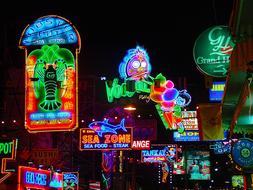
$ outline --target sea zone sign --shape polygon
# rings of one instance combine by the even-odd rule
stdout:
[[[16,139],[14,140],[0,140],[0,150],[1,168],[0,179],[0,183],[1,183],[9,177],[15,170],[10,169],[6,169],[6,165],[8,160],[15,160],[16,158],[17,141]]]
[[[25,50],[26,59],[25,72],[25,126],[30,133],[54,131],[72,131],[77,128],[77,121],[78,111],[77,106],[78,102],[77,95],[78,79],[77,75],[78,67],[78,54],[80,51],[80,37],[78,32],[73,25],[67,20],[61,17],[54,15],[49,15],[38,19],[34,22],[26,27],[20,39],[19,47]]]
[[[127,131],[120,130],[122,131],[117,131],[117,134],[106,132],[101,135],[101,136],[93,130],[89,128],[84,128],[80,129],[80,150],[107,150],[131,150],[132,138],[133,138],[132,129],[133,128],[126,128]]]

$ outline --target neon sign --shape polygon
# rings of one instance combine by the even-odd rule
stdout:
[[[174,88],[174,84],[172,81],[168,80],[160,73],[154,79],[150,74],[151,70],[151,66],[149,62],[147,51],[138,46],[134,49],[130,49],[119,66],[119,71],[120,77],[125,81],[121,84],[119,84],[119,79],[116,78],[112,81],[105,81],[108,102],[113,102],[114,98],[128,97],[132,97],[136,93],[145,93],[149,94],[148,102],[151,98],[151,100],[158,104],[156,108],[166,128],[173,129],[178,129],[179,132],[183,132],[184,128],[182,123],[181,112],[181,108],[188,106],[191,101],[191,97],[186,90],[178,90]]]
[[[129,97],[131,97],[136,93],[134,92],[139,93],[143,92],[146,93],[150,93],[150,89],[148,85],[148,84],[143,81],[134,81],[134,91],[128,91],[127,88],[127,83],[125,82],[120,85],[119,83],[118,85],[119,79],[115,78],[110,85],[107,81],[105,84],[106,84],[106,90],[108,102],[113,102],[114,98]]]
[[[1,166],[0,164],[1,169],[0,178],[0,184],[4,181],[9,177],[10,177],[15,170],[13,169],[7,169],[6,167],[7,161],[15,160],[16,159],[16,155],[17,145],[18,141],[15,139],[13,140],[0,140],[0,159]]]
[[[223,97],[225,85],[225,81],[221,82],[213,82],[212,88],[210,89],[209,90],[209,100],[212,101],[221,101]]]
[[[76,128],[76,114],[77,110],[76,105],[77,98],[76,97],[76,69],[74,55],[67,49],[61,48],[57,45],[50,46],[46,45],[39,49],[32,51],[27,58],[26,71],[27,75],[26,76],[26,127],[30,132],[45,131],[59,131]]]
[[[117,134],[117,130],[121,129],[126,132],[127,132],[126,128],[125,127],[125,119],[122,119],[120,123],[121,124],[115,125],[109,123],[109,119],[107,119],[103,121],[95,121],[89,124],[88,127],[95,131],[101,138],[104,132],[105,133],[110,133]]]
[[[42,17],[37,20],[26,28],[27,29],[23,32],[22,37],[20,43],[23,46],[46,45],[44,44],[76,44],[80,41],[79,36],[75,28],[74,28],[72,23],[71,23],[67,20],[61,17],[54,15],[50,15],[48,16]]]
[[[150,162],[154,163],[159,162],[172,162],[176,161],[177,157],[177,145],[175,144],[171,144],[167,145],[152,145],[151,149],[149,150],[142,150],[141,154],[141,158],[142,162]]]
[[[147,150],[145,149],[149,150],[150,148],[150,140],[134,140],[132,144],[132,149],[135,150]]]
[[[182,122],[185,130],[197,130],[199,129],[198,126],[197,112],[195,111],[182,111]]]
[[[199,132],[197,131],[185,131],[182,133],[180,133],[176,131],[174,132],[173,133],[173,137],[174,141],[198,141],[200,140],[199,136]]]
[[[130,49],[125,56],[119,66],[119,70],[120,76],[121,78],[126,79],[141,80],[148,77],[151,71],[151,65],[149,62],[149,57],[145,49],[142,48],[138,46],[134,49]]]
[[[26,60],[25,73],[25,128],[31,133],[40,132],[63,131],[71,131],[77,129],[77,118],[78,114],[77,103],[77,92],[78,80],[77,73],[78,69],[77,64],[77,58],[80,51],[80,38],[78,32],[70,22],[60,16],[50,15],[49,16],[41,17],[25,29],[20,39],[20,48],[25,49]],[[58,46],[62,44],[71,44],[76,51]],[[33,48],[35,44],[37,48]]]
[[[253,166],[253,140],[248,138],[241,138],[243,139],[239,139],[232,147],[232,152],[231,152],[234,162],[236,163],[243,168],[252,168]]]
[[[132,133],[132,128],[127,128],[126,126],[126,131],[122,130],[118,130],[116,134],[110,132],[106,132],[101,135],[101,136],[93,130],[91,129],[80,129],[80,150],[116,150],[114,149],[123,150],[127,150],[131,149],[132,140],[133,136]]]
[[[78,190],[79,184],[79,173],[77,172],[63,172],[63,190]]]
[[[38,189],[48,190],[53,189],[62,190],[63,188],[63,175],[59,173],[47,170],[40,169],[29,167],[23,166],[19,166],[18,177],[18,190],[25,190],[30,188],[33,189],[33,188]]]
[[[195,43],[193,51],[194,57],[194,59],[197,65],[197,68],[203,73],[210,76],[215,77],[226,77],[228,68],[230,63],[230,58],[233,48],[236,44],[232,41],[230,32],[228,27],[226,26],[215,26],[209,28],[200,35],[197,39]]]

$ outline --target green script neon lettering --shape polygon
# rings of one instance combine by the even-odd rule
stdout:
[[[150,93],[150,90],[149,85],[142,81],[136,81],[135,84],[135,92],[133,92],[127,91],[126,84],[125,82],[121,84],[118,84],[119,80],[120,79],[114,78],[111,85],[109,85],[107,81],[105,84],[106,84],[106,88],[107,98],[108,102],[113,102],[114,98],[127,97],[131,97],[136,93],[142,93],[140,92]]]

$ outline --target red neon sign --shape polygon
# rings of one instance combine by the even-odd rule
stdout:
[[[59,173],[50,171],[51,170],[45,170],[29,167],[23,166],[19,166],[18,173],[18,190],[36,189],[41,190],[53,190],[51,189],[58,190],[62,190],[63,188],[63,175]]]
[[[150,148],[150,141],[148,140],[134,140],[132,144],[132,149],[135,150],[149,150]]]

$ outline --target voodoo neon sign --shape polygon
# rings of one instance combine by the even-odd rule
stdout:
[[[181,115],[181,108],[188,106],[191,101],[191,97],[186,90],[179,90],[174,87],[174,83],[170,80],[167,80],[160,72],[155,78],[150,75],[151,70],[151,66],[149,62],[149,58],[147,52],[143,49],[138,46],[134,49],[128,50],[127,54],[124,58],[119,67],[119,71],[120,77],[124,80],[120,85],[118,78],[113,79],[113,81],[105,81],[107,97],[108,102],[112,102],[116,99],[123,97],[133,97],[135,93],[146,93],[153,102],[157,103],[155,107],[164,125],[168,129],[178,129],[180,133],[184,131]]]

